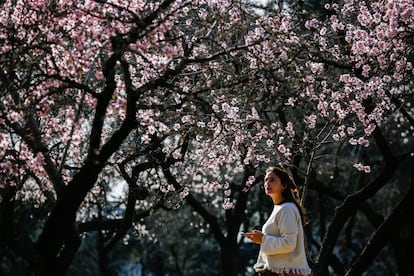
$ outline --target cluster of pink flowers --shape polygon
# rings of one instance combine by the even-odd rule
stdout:
[[[246,181],[245,185],[242,190],[242,192],[248,192],[254,183],[256,179],[255,176],[249,176],[248,180]]]
[[[367,165],[364,165],[360,163],[356,163],[358,164],[354,164],[354,166],[358,171],[362,171],[366,173],[370,173],[371,171],[371,167]]]

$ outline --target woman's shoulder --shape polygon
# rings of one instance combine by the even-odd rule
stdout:
[[[294,202],[290,202],[290,201],[288,202],[284,202],[284,203],[280,205],[280,211],[285,212],[295,212],[296,214],[296,212],[300,213],[299,212],[298,208]]]
[[[283,208],[291,208],[296,207],[295,203],[292,201],[286,201],[282,203],[279,205]]]

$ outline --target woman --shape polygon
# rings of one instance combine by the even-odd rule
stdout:
[[[255,271],[261,276],[274,275],[308,275],[311,271],[307,261],[305,250],[303,225],[304,219],[303,211],[296,199],[294,193],[296,189],[295,185],[290,179],[285,169],[280,166],[267,168],[264,183],[265,193],[273,200],[274,206],[272,213],[262,228],[262,231],[256,230],[243,234],[248,238],[260,245],[260,250],[257,262],[254,266]]]

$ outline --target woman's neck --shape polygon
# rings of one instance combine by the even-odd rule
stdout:
[[[281,196],[273,196],[272,198],[274,205],[278,205],[282,203],[283,201],[284,203],[284,198]]]

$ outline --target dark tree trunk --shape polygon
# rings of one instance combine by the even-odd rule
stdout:
[[[392,213],[376,231],[368,242],[361,254],[357,260],[351,267],[348,271],[346,275],[348,276],[355,275],[362,275],[362,274],[368,266],[378,254],[384,246],[393,236],[395,236],[402,227],[405,222],[407,222],[409,217],[412,216],[411,213],[414,207],[414,187],[411,187],[407,194],[406,194],[404,198],[395,208]],[[409,275],[407,274],[400,274],[403,275]]]
[[[221,244],[221,265],[222,275],[231,276],[244,275],[243,270],[244,272],[244,267],[241,260],[238,249],[237,244],[228,242],[225,242]]]
[[[75,226],[76,212],[83,201],[87,193],[93,186],[97,179],[100,169],[95,164],[90,163],[85,165],[66,188],[62,196],[57,200],[56,205],[46,222],[44,229],[38,240],[38,250],[40,258],[38,266],[38,275],[62,275],[72,260],[72,258],[80,243],[77,231]]]

